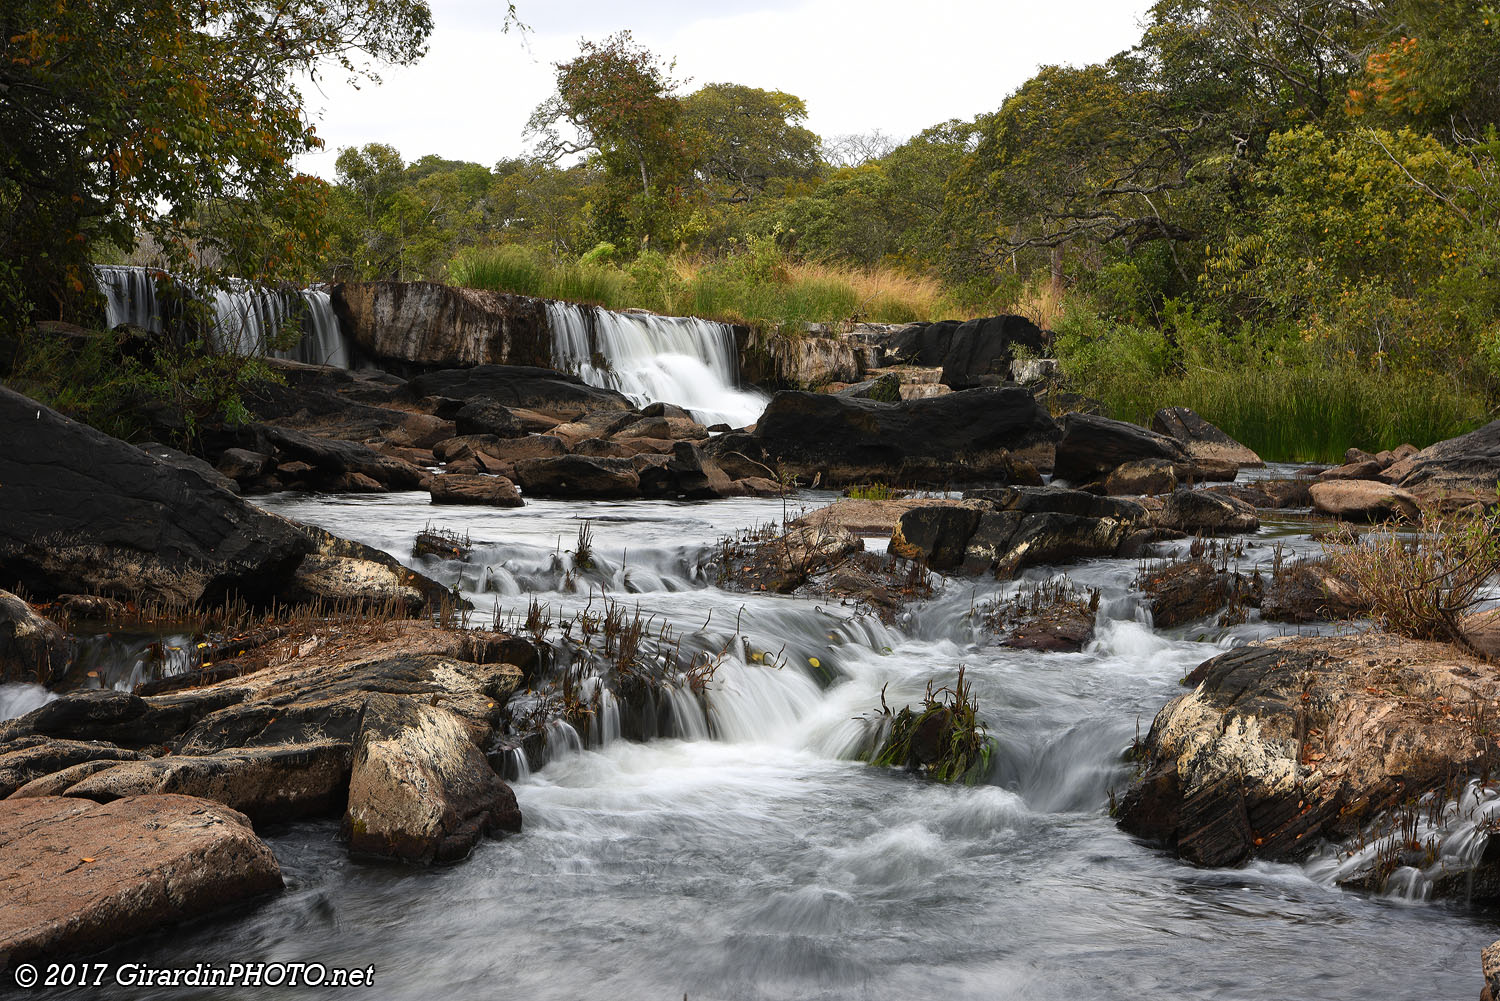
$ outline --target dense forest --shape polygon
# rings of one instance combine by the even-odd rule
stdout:
[[[52,30],[7,31],[6,90],[0,88],[0,228],[10,315],[87,316],[83,263],[127,261],[269,280],[421,279],[769,324],[794,332],[806,321],[901,321],[1022,311],[1046,326],[1069,381],[1120,417],[1141,421],[1161,404],[1190,405],[1271,456],[1317,453],[1327,443],[1423,443],[1473,426],[1490,414],[1500,382],[1500,176],[1500,25],[1491,6],[1474,0],[1161,0],[1150,11],[1139,42],[1101,65],[1046,67],[974,121],[945,120],[902,142],[883,135],[815,136],[800,97],[726,82],[684,87],[667,60],[623,33],[582,45],[556,72],[556,93],[535,110],[523,139],[528,155],[485,166],[373,144],[340,150],[334,183],[295,173],[292,156],[320,143],[302,116],[293,74],[358,50],[395,64],[419,58],[431,23],[423,3],[380,3],[375,21],[343,22],[314,3],[295,3],[281,42],[244,0],[212,2],[196,28],[174,4],[131,0],[87,39],[66,13],[31,18]],[[25,86],[50,97],[24,110],[15,100]],[[82,126],[46,122],[84,107]],[[143,56],[129,68],[113,47]]]

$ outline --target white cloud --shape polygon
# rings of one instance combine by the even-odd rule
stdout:
[[[1106,58],[1136,41],[1149,0],[1053,0],[1049,3],[980,0],[722,0],[711,14],[701,4],[591,1],[545,5],[520,0],[517,13],[536,30],[523,39],[500,31],[506,6],[497,0],[432,0],[435,24],[429,53],[417,66],[386,69],[382,85],[353,90],[334,80],[309,97],[328,151],[306,159],[302,167],[331,178],[337,148],[371,142],[389,143],[410,159],[429,153],[488,164],[525,151],[522,130],[531,110],[552,91],[552,63],[572,57],[580,35],[595,39],[629,27],[638,41],[663,57],[677,59],[677,75],[691,77],[694,85],[725,81],[787,91],[807,100],[811,129],[825,135],[878,129],[901,138],[949,118],[969,118],[995,107],[1044,63],[1084,64]]]

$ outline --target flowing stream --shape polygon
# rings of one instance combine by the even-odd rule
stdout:
[[[446,508],[436,521],[475,540],[468,561],[424,564],[439,579],[458,581],[482,619],[523,617],[532,598],[563,614],[598,603],[601,587],[708,649],[728,651],[709,686],[706,718],[692,699],[672,700],[675,738],[639,743],[599,736],[549,739],[550,761],[513,783],[526,819],[522,835],[483,843],[465,863],[433,870],[364,865],[347,860],[331,820],[263,831],[286,873],[287,891],[246,914],[162,931],[105,957],[160,965],[258,960],[375,967],[380,998],[648,999],[1179,998],[1470,998],[1479,992],[1479,950],[1500,935],[1497,919],[1450,904],[1414,904],[1339,890],[1319,863],[1198,871],[1118,831],[1108,816],[1108,798],[1131,780],[1121,754],[1194,665],[1236,643],[1282,630],[1265,624],[1156,631],[1129,587],[1138,563],[1106,559],[1068,568],[1076,584],[1101,590],[1098,638],[1078,655],[1011,651],[986,642],[969,613],[979,603],[1051,575],[1034,570],[1022,584],[950,580],[892,628],[835,603],[719,590],[713,542],[739,528],[782,520],[781,501],[591,503],[537,500],[518,510]],[[1000,745],[991,785],[942,787],[849,760],[883,691],[892,706],[918,700],[930,678],[950,685],[961,663],[976,688],[981,714]],[[424,494],[344,497],[272,496],[263,505],[407,557],[414,535],[435,519]],[[1269,559],[1273,539],[1298,550],[1315,545],[1294,525],[1264,530],[1244,562]],[[571,565],[581,518],[594,530],[594,567]],[[228,997],[208,990],[179,989],[171,997]],[[333,998],[342,992],[307,988],[288,995]]]

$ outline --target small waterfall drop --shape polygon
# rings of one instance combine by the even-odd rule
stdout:
[[[100,289],[106,300],[106,323],[110,330],[124,322],[156,333],[163,332],[164,326],[157,300],[155,278],[146,268],[118,266],[98,266],[94,269]]]
[[[243,354],[267,353],[271,356],[305,363],[350,368],[350,352],[325,288],[291,290],[266,287],[232,278],[228,287],[213,292],[213,316],[208,338],[220,350]],[[156,333],[165,333],[164,308],[157,294],[157,277],[146,268],[123,266],[96,266],[95,273],[106,302],[106,324],[111,328],[125,322]],[[299,322],[302,334],[299,342],[289,350],[265,350],[287,321]]]
[[[552,334],[553,366],[581,377],[589,385],[617,390],[639,406],[661,401],[683,407],[705,424],[724,423],[739,428],[756,422],[768,402],[763,394],[738,388],[737,351],[731,326],[694,317],[669,317],[643,313],[621,313],[584,305],[550,301],[545,305]]]

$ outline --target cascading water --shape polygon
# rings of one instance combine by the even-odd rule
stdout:
[[[306,363],[349,368],[350,354],[326,289],[289,290],[263,287],[233,278],[228,287],[213,292],[213,313],[208,337],[218,349],[241,354],[268,353],[272,356]],[[141,267],[101,266],[94,269],[106,302],[106,322],[110,328],[126,322],[157,333],[165,333],[164,309],[157,294],[157,279],[153,273]],[[292,349],[267,351],[267,346],[290,320],[301,324],[301,339]]]
[[[768,401],[763,394],[738,388],[737,352],[732,328],[725,324],[694,317],[668,317],[642,313],[621,313],[590,306],[550,301],[545,305],[552,336],[553,367],[576,374],[590,385],[617,390],[639,406],[661,401],[682,407],[705,424],[726,423],[736,428],[756,422]]]
[[[157,301],[156,280],[146,268],[122,266],[98,266],[94,270],[100,289],[106,300],[106,324],[111,329],[125,323],[156,333],[162,333],[165,327]]]
[[[656,702],[654,716],[670,739],[636,742],[630,698],[608,696],[603,676],[584,678],[579,693],[592,712],[547,726],[534,754],[500,749],[526,821],[519,837],[485,842],[459,867],[395,873],[350,862],[332,820],[266,830],[289,889],[252,911],[132,944],[130,958],[165,967],[265,959],[376,967],[381,997],[673,997],[759,999],[1050,999],[1162,997],[1204,999],[1454,997],[1475,995],[1478,952],[1494,938],[1493,922],[1455,907],[1407,906],[1338,889],[1327,865],[1251,863],[1240,869],[1198,870],[1120,832],[1108,815],[1109,798],[1132,780],[1123,752],[1198,662],[1273,628],[1263,623],[1156,630],[1130,583],[1140,568],[1134,560],[1098,560],[1068,568],[1075,585],[1101,591],[1095,640],[1080,653],[1041,653],[1000,648],[978,625],[974,608],[1055,574],[1037,567],[1021,582],[948,579],[897,628],[832,602],[718,588],[714,539],[782,516],[780,500],[733,499],[706,504],[533,501],[516,510],[454,509],[475,544],[468,559],[425,563],[422,568],[517,630],[533,599],[547,607],[549,648],[569,648],[559,624],[610,597],[721,660],[700,694],[679,685]],[[873,709],[919,702],[929,678],[948,685],[963,663],[997,747],[990,785],[940,787],[848,758],[869,736]],[[403,556],[433,516],[425,494],[323,497],[287,494],[262,500],[271,509]],[[1473,857],[1500,807],[1492,794],[1473,786],[1439,820],[1436,860]],[[592,557],[581,566],[568,554],[584,517],[593,525]],[[309,986],[298,997],[334,1000],[340,991]],[[1298,550],[1317,549],[1305,532],[1286,539]],[[64,997],[125,996],[91,989]]]

